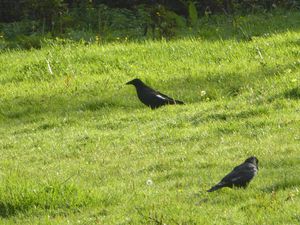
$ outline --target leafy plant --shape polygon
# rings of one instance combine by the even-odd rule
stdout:
[[[189,1],[188,4],[189,20],[189,21],[192,26],[196,25],[196,24],[198,20],[198,13],[195,2],[191,1]]]

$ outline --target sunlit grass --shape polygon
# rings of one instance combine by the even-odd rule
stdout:
[[[300,220],[299,208],[300,136],[299,96],[300,72],[299,30],[283,30],[254,38],[250,41],[243,41],[233,38],[214,40],[195,38],[172,41],[150,41],[143,43],[114,43],[103,45],[92,45],[72,44],[47,46],[40,50],[2,52],[0,56],[0,152],[0,217],[3,223],[34,224],[241,224],[298,224]],[[246,190],[225,189],[209,194],[205,191],[220,180],[224,175],[250,155],[256,155],[260,161],[258,175]],[[123,85],[129,80],[138,76],[148,84],[169,95],[184,101],[187,105],[165,107],[152,111],[139,102],[133,88]]]

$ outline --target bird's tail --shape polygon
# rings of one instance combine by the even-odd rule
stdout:
[[[207,190],[207,192],[212,192],[224,187],[222,183],[220,183],[216,185],[211,188],[212,189]]]
[[[173,102],[173,104],[177,104],[182,105],[185,103],[183,101],[177,100],[174,99]]]

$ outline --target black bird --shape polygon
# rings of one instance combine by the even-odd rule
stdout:
[[[212,192],[224,187],[228,187],[232,188],[233,187],[237,187],[242,188],[240,187],[246,188],[254,176],[257,174],[258,170],[258,160],[256,157],[252,156],[245,160],[245,162],[236,167],[227,175],[216,185],[209,189],[208,192]]]
[[[145,84],[139,79],[134,79],[126,83],[127,85],[131,84],[135,86],[139,100],[146,105],[150,107],[153,109],[160,107],[164,105],[171,104],[169,105],[178,104],[184,104],[184,102],[171,98],[157,91],[156,91],[149,87]]]

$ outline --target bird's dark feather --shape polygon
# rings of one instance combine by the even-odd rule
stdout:
[[[139,98],[141,102],[150,107],[153,109],[160,107],[164,105],[171,104],[184,104],[182,101],[176,100],[151,88],[144,84],[141,80],[137,79],[135,79],[131,81],[126,84],[133,84],[135,87],[137,92],[138,98]]]
[[[241,165],[237,166],[228,174],[216,185],[211,188],[208,192],[211,192],[219,189],[225,187],[231,187],[229,188],[236,187],[241,187],[245,188],[253,178],[256,174],[258,170],[258,161],[255,157],[256,160],[252,163],[246,161],[250,159],[248,159],[243,163]]]

